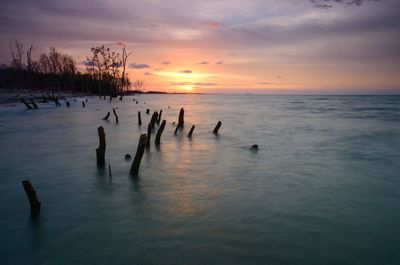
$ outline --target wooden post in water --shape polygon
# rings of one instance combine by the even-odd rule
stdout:
[[[195,128],[195,125],[193,125],[190,130],[188,134],[188,137],[191,138],[192,136],[192,134]]]
[[[111,180],[112,176],[111,167],[112,166],[108,165],[109,173],[109,177]]]
[[[178,127],[182,128],[184,124],[184,110],[182,107],[180,110],[178,123]]]
[[[32,216],[37,216],[40,212],[41,207],[41,203],[38,199],[36,192],[31,183],[29,180],[25,180],[21,182],[23,186],[26,194],[28,198],[30,203],[31,213]]]
[[[83,108],[85,108],[85,102],[83,100],[82,103]]]
[[[213,131],[213,134],[217,135],[220,128],[222,124],[220,120],[215,127]]]
[[[140,126],[142,123],[141,117],[141,113],[142,112],[138,111],[138,125]]]
[[[150,124],[151,122],[151,126],[153,130],[154,129],[156,121],[157,121],[158,117],[158,113],[159,112],[155,111],[152,116],[151,120]]]
[[[166,120],[163,120],[163,121],[159,129],[158,130],[155,140],[155,144],[159,145],[160,143],[160,139],[166,124]]]
[[[179,128],[179,125],[177,125],[174,132],[174,135],[176,135]]]
[[[150,113],[150,109],[146,109],[146,114],[149,114]]]
[[[151,132],[152,130],[151,123],[149,123],[148,126],[147,134],[147,138],[146,147],[150,147]]]
[[[108,114],[102,119],[104,120],[108,120],[109,116],[110,116],[110,112],[106,113]]]
[[[96,150],[96,152],[97,162],[98,166],[104,166],[105,162],[106,143],[105,135],[103,127],[99,127],[98,130],[99,142],[99,146]]]
[[[113,111],[116,121],[117,124],[119,121],[118,116],[115,109],[113,107]]]
[[[25,100],[26,99],[21,99],[21,102],[29,109],[33,109],[33,107],[28,104]]]
[[[31,99],[31,102],[34,108],[37,109],[38,109],[38,107],[34,101],[35,100]]]
[[[162,112],[162,110],[160,110],[158,117],[157,124],[160,124]]]
[[[138,173],[140,165],[143,155],[146,144],[148,142],[146,134],[141,134],[138,145],[134,160],[133,161],[131,166],[130,173],[131,175],[136,176]]]

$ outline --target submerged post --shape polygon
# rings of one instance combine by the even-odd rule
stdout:
[[[220,120],[215,127],[213,131],[213,134],[217,135],[220,128],[222,124]]]
[[[119,121],[118,116],[115,109],[113,107],[113,111],[116,121],[117,124]]]
[[[184,110],[182,107],[180,110],[178,123],[178,127],[182,128],[184,124]]]
[[[166,120],[163,120],[163,121],[159,129],[158,130],[155,140],[155,144],[159,145],[160,143],[160,139],[166,124]]]
[[[32,216],[37,216],[40,212],[41,207],[41,203],[38,199],[36,192],[31,183],[29,180],[25,180],[21,182],[23,186],[26,194],[28,198],[30,203],[31,213]]]
[[[85,102],[83,100],[82,103],[83,108],[85,108]]]
[[[32,97],[31,102],[32,104],[35,109],[38,109],[38,107],[34,101]]]
[[[109,116],[110,116],[110,112],[106,113],[108,114],[102,119],[104,120],[108,120]]]
[[[151,123],[149,123],[148,126],[147,134],[147,138],[146,147],[150,147],[151,132],[152,130]]]
[[[138,172],[143,155],[146,143],[147,143],[147,138],[146,134],[141,134],[138,145],[134,160],[133,160],[130,171],[130,174],[135,176],[139,173]]]
[[[33,109],[33,107],[28,104],[25,100],[26,99],[21,99],[21,102],[29,109]]]
[[[141,113],[142,112],[138,111],[138,125],[140,126],[142,123],[141,117]]]
[[[157,124],[160,124],[162,112],[162,110],[160,110],[158,117]]]
[[[105,135],[103,127],[99,127],[98,130],[99,142],[99,146],[96,150],[96,152],[97,162],[98,166],[104,166],[105,162],[106,143]]]
[[[191,138],[192,136],[192,134],[195,128],[195,125],[193,125],[190,130],[188,134],[188,137]]]

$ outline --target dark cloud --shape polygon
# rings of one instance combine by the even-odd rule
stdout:
[[[219,65],[223,64],[223,60],[221,60],[215,63],[218,65]]]
[[[192,73],[192,70],[181,70],[183,71],[179,71],[179,73],[184,73],[188,74]]]
[[[201,62],[195,63],[198,64],[202,65],[209,64],[209,62],[207,61],[203,61]]]
[[[159,71],[164,70],[164,68],[154,68],[154,71]]]
[[[257,84],[262,85],[270,85],[274,83],[269,82],[260,82]]]
[[[369,1],[370,2],[378,2],[381,0],[310,0],[311,3],[313,3],[315,7],[325,9],[331,8],[335,5],[355,6],[360,6],[365,2]]]
[[[128,65],[130,66],[129,67],[133,69],[141,69],[147,68],[151,67],[147,64],[142,64],[132,63]]]
[[[219,85],[217,83],[207,82],[170,82],[167,84],[177,86],[189,86],[189,85],[201,87],[204,86],[215,86]]]
[[[168,65],[172,63],[171,61],[164,61],[162,62],[161,63],[161,64],[166,65]]]
[[[144,72],[144,75],[147,76],[153,75],[153,73],[151,72]]]

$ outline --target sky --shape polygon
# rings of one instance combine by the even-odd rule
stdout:
[[[74,57],[79,69],[84,70],[85,57],[90,55],[90,47],[104,44],[115,50],[121,50],[121,42],[134,53],[128,58],[130,80],[140,79],[145,81],[144,89],[171,92],[227,93],[314,94],[373,94],[400,93],[400,0],[205,0],[199,1],[161,0],[0,0],[0,63],[8,63],[10,59],[8,41],[16,38],[27,45],[33,44],[35,48],[33,53],[37,55],[54,47]]]

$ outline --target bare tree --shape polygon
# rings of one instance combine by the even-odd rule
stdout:
[[[123,69],[121,79],[121,84],[122,94],[125,90],[125,89],[129,82],[127,79],[125,71],[126,71],[126,66],[128,57],[132,54],[132,52],[128,52],[127,53],[125,44],[124,44],[122,52],[122,63]]]
[[[9,42],[9,48],[11,53],[12,59],[12,65],[18,70],[22,70],[23,66],[22,61],[24,52],[23,50],[24,44],[15,39],[14,40]]]
[[[137,79],[137,80],[132,83],[132,84],[135,89],[136,90],[141,91],[141,87],[142,88],[144,84],[144,80],[140,79]]]

